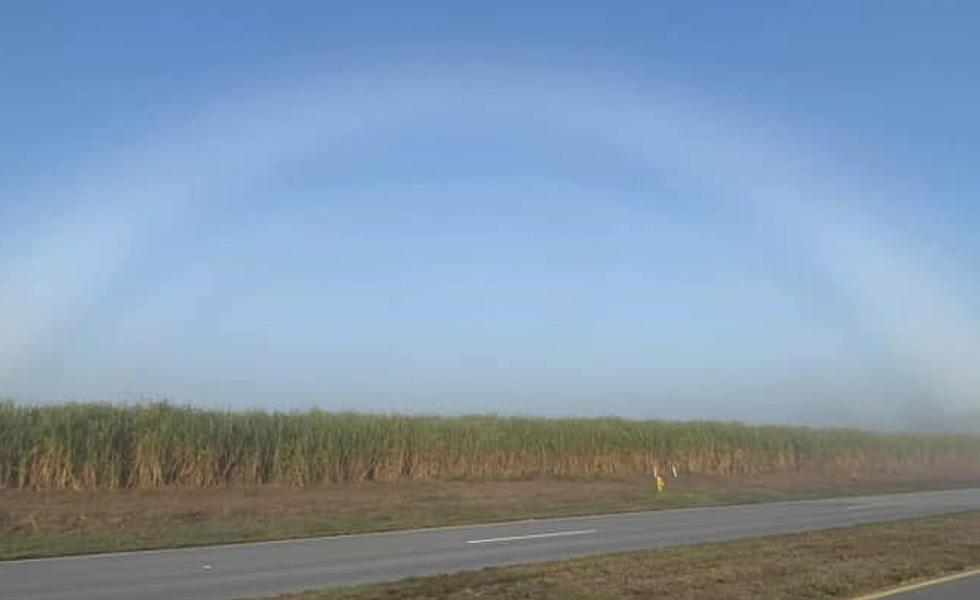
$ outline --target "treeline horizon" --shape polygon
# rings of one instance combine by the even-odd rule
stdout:
[[[216,410],[160,402],[132,405],[97,403],[26,405],[0,401],[0,488],[64,489],[194,487],[253,485],[315,486],[348,482],[432,479],[511,479],[541,476],[570,477],[637,476],[676,466],[681,473],[708,475],[743,475],[813,471],[848,476],[925,468],[974,469],[980,465],[980,434],[863,431],[857,429],[745,424],[739,422],[634,420],[611,417],[589,418],[512,417],[491,415],[444,416],[329,412],[317,409],[288,412]]]

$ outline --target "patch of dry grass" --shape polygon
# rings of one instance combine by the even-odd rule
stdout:
[[[502,600],[535,599],[549,600],[669,598],[673,600],[754,600],[760,598],[796,600],[843,598],[955,572],[980,564],[980,512],[968,513],[749,540],[623,553],[531,565],[489,569],[434,577],[409,579],[400,582],[282,596],[286,600],[407,600],[438,599],[457,600],[477,598]]]

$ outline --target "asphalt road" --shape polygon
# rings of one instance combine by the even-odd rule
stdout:
[[[282,592],[386,580],[508,564],[557,559],[635,549],[752,537],[980,509],[980,489],[959,490],[622,514],[455,527],[411,531],[183,549],[4,562],[0,562],[0,598],[7,600],[218,600],[278,594]]]
[[[929,586],[906,592],[886,596],[881,600],[977,600],[980,596],[980,575],[967,578]]]

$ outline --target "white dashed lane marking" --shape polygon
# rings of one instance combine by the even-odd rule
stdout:
[[[526,540],[559,537],[586,535],[596,533],[596,529],[579,530],[525,535],[473,540],[468,540],[466,544],[483,544],[503,542],[508,542]]]

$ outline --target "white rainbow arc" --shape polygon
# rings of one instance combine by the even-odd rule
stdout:
[[[87,207],[89,212],[48,225],[14,255],[0,256],[0,330],[0,386],[87,294],[113,277],[153,229],[178,224],[199,206],[223,197],[317,147],[342,152],[351,145],[383,143],[424,122],[521,116],[528,120],[572,131],[616,147],[657,170],[696,180],[715,197],[752,214],[776,235],[796,241],[848,298],[855,313],[886,335],[892,350],[926,387],[955,409],[973,408],[980,388],[980,369],[973,368],[975,352],[980,349],[980,329],[969,301],[956,283],[931,272],[927,260],[883,230],[861,222],[847,200],[858,195],[845,184],[836,185],[799,171],[791,147],[752,133],[751,127],[732,127],[724,115],[679,96],[615,93],[615,87],[584,79],[528,77],[498,74],[474,76],[451,70],[421,76],[383,74],[281,87],[279,93],[257,93],[251,99],[220,104],[196,121],[146,144],[140,153],[52,190],[66,205]]]

